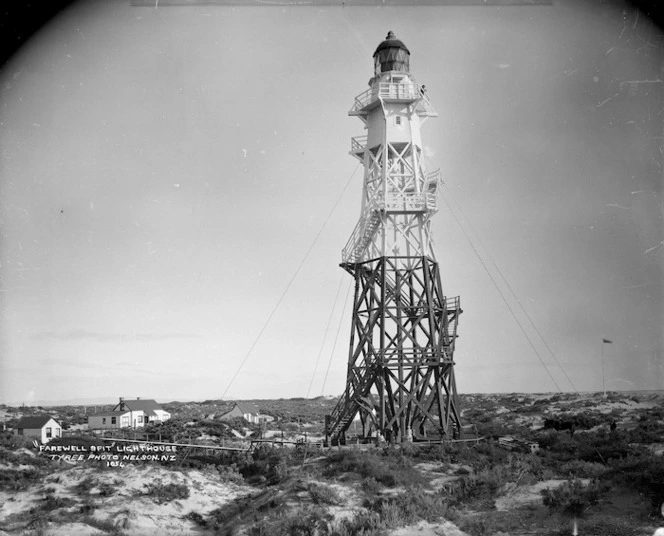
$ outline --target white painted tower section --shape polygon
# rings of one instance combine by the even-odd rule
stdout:
[[[349,115],[358,116],[365,124],[367,135],[353,138],[351,144],[351,154],[359,159],[364,165],[362,208],[360,220],[342,253],[342,262],[351,264],[381,257],[403,257],[403,264],[410,264],[409,258],[425,256],[435,260],[430,234],[430,218],[437,209],[437,190],[440,178],[440,172],[426,173],[420,129],[427,117],[437,116],[422,85],[421,87],[409,71],[409,50],[390,32],[374,53],[375,75],[369,82],[369,89],[356,97]]]

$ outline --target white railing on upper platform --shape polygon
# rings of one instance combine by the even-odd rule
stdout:
[[[422,192],[393,190],[385,193],[378,187],[372,196],[368,201],[367,206],[369,211],[406,212],[411,212],[428,211],[433,212],[437,211],[438,186],[440,179],[440,169],[428,174]]]
[[[428,96],[419,84],[411,82],[400,83],[394,82],[381,82],[374,85],[370,88],[356,97],[354,104],[349,113],[357,113],[365,107],[381,98],[385,100],[397,100],[410,101],[421,100],[418,104],[418,112],[428,115],[433,115],[435,112],[431,104]]]
[[[418,193],[410,192],[406,193],[398,192],[388,192],[383,199],[375,198],[375,209],[391,212],[402,212],[437,211],[437,198],[436,194],[430,193]]]

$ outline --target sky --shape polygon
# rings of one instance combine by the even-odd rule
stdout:
[[[279,6],[259,7],[210,5],[133,7],[126,2],[77,2],[32,37],[0,70],[0,403],[15,404],[140,396],[159,400],[250,399],[338,395],[344,390],[350,330],[350,276],[339,267],[341,252],[360,215],[362,168],[349,154],[351,137],[364,134],[362,122],[346,114],[372,75],[372,53],[390,29],[410,48],[412,74],[426,89],[440,117],[427,120],[421,131],[429,170],[441,169],[444,185],[432,232],[446,295],[461,295],[462,308],[455,357],[458,392],[535,392],[664,389],[664,248],[662,169],[664,47],[661,32],[640,11],[619,2],[560,0],[549,6]]]

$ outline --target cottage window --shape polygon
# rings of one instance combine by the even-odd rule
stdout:
[[[46,430],[46,436],[47,438],[51,438],[52,436],[52,429],[51,427],[47,427]]]
[[[116,423],[117,425],[117,417],[111,417],[111,424],[115,425]]]
[[[140,415],[138,417],[138,423],[143,423],[143,417],[144,416]]]
[[[24,431],[23,429],[18,429],[18,435],[22,436]]]
[[[102,419],[102,424],[106,424],[106,419],[104,416]]]
[[[400,116],[396,116],[395,119],[395,124],[397,125],[401,125],[401,118]]]

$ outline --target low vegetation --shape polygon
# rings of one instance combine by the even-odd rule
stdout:
[[[151,498],[155,502],[159,504],[168,502],[179,499],[187,499],[190,495],[189,487],[185,484],[169,483],[165,484],[159,483],[151,483],[145,485],[144,495]]]
[[[551,512],[560,512],[574,518],[579,518],[584,516],[591,507],[598,504],[601,498],[609,489],[605,486],[600,485],[599,481],[594,480],[586,484],[577,478],[566,482],[560,486],[552,489],[546,489],[542,491],[544,505],[548,507]]]
[[[639,406],[631,396],[590,397],[580,400],[574,395],[534,396],[514,395],[463,396],[464,422],[473,422],[484,439],[479,442],[392,446],[359,445],[334,449],[277,447],[265,444],[247,453],[191,454],[173,468],[173,480],[150,482],[132,496],[163,506],[180,500],[179,508],[198,491],[179,475],[198,470],[222,485],[244,487],[246,493],[210,511],[181,511],[181,521],[219,535],[321,536],[382,535],[397,527],[448,520],[471,536],[503,534],[536,534],[543,536],[570,534],[573,522],[579,523],[579,534],[604,536],[650,534],[661,518],[660,508],[664,500],[664,459],[654,449],[664,436],[664,410],[655,404]],[[0,439],[0,492],[23,492],[39,488],[41,494],[27,513],[29,520],[19,528],[39,532],[47,524],[74,518],[107,534],[121,534],[123,529],[99,516],[105,499],[116,500],[123,495],[122,483],[114,478],[115,472],[101,466],[70,489],[71,496],[59,495],[58,466],[30,450],[30,444],[4,434]],[[208,400],[197,411],[191,403],[172,403],[173,419],[148,431],[168,441],[188,441],[202,432],[217,442],[230,440],[240,428],[247,438],[265,430],[242,422],[222,422],[217,417],[225,408],[224,404]],[[271,425],[273,431],[322,426],[322,416],[329,408],[328,398],[313,402],[301,400],[276,401],[269,411],[278,420]],[[539,452],[507,451],[496,439],[506,434],[539,444]],[[56,439],[61,444],[100,444],[98,439],[84,436]]]

